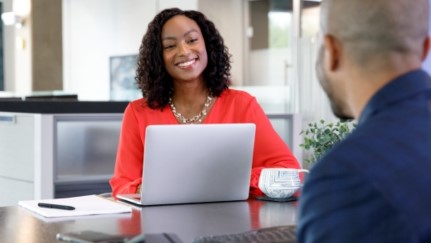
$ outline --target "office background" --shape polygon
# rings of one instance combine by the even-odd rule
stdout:
[[[269,1],[227,0],[216,1],[206,0],[151,0],[147,1],[133,0],[67,0],[59,1],[3,0],[4,12],[20,9],[26,19],[23,27],[4,26],[5,69],[4,84],[5,91],[20,95],[40,91],[53,90],[78,94],[80,100],[110,100],[110,57],[136,54],[148,23],[156,13],[165,8],[174,6],[186,9],[196,9],[202,11],[215,22],[232,54],[232,78],[235,88],[244,89],[255,95],[268,113],[302,112],[322,117],[331,115],[325,101],[326,99],[317,84],[313,86],[315,35],[317,30],[318,2],[305,1],[303,14],[303,37],[298,37],[298,19],[294,12],[294,1],[274,0]],[[18,2],[30,2],[31,12],[27,6],[16,7]],[[326,108],[316,107],[315,103]]]
[[[3,12],[15,12],[25,19],[21,27],[2,25],[3,34],[4,74],[3,91],[0,90],[0,96],[20,96],[48,92],[52,94],[77,94],[80,101],[108,101],[112,99],[112,67],[116,57],[132,57],[136,54],[148,23],[158,11],[168,7],[202,10],[216,24],[233,56],[232,73],[234,88],[246,90],[256,96],[268,115],[300,114],[302,127],[309,122],[324,119],[334,119],[326,98],[315,77],[314,66],[317,46],[316,37],[318,29],[319,1],[303,1],[301,14],[298,14],[298,0],[217,0],[68,0],[2,0]],[[4,138],[18,134],[35,134],[20,145],[27,145],[32,154],[23,153],[19,155],[27,162],[19,165],[4,165],[0,168],[12,169],[19,180],[31,181],[38,169],[31,159],[44,152],[39,150],[45,144],[54,144],[55,140],[41,130],[26,130],[16,126],[13,132],[8,125],[0,124],[0,144],[11,144]],[[52,174],[54,158],[44,159],[41,155],[36,162],[46,170],[37,176],[50,175],[50,186],[55,179]],[[140,92],[130,92],[115,98],[126,101],[138,97]],[[42,188],[42,184],[30,190],[40,196],[53,195],[55,189],[47,188],[50,194],[36,191]],[[65,165],[64,175],[68,177],[73,171],[85,168],[85,159],[81,159],[83,166],[70,169]],[[423,66],[431,74],[431,54]],[[60,183],[70,183],[73,179],[63,181],[64,176],[57,179]],[[22,190],[22,198],[27,198],[30,192]],[[54,122],[63,119],[60,114],[57,118],[49,117]],[[36,125],[45,118],[35,117]],[[41,141],[31,145],[31,139]],[[88,121],[88,116],[84,116],[84,123]],[[58,146],[65,151],[69,147]],[[0,151],[7,151],[6,147],[1,147]],[[73,118],[81,123],[81,118]],[[49,145],[43,148],[53,147]]]
[[[316,36],[318,29],[319,1],[281,0],[221,0],[217,1],[205,0],[94,0],[2,0],[4,12],[14,11],[25,19],[22,29],[3,25],[4,67],[4,91],[20,95],[42,91],[60,91],[64,93],[78,94],[80,100],[111,100],[110,59],[117,56],[136,55],[143,35],[149,22],[157,12],[168,7],[175,7],[200,10],[213,20],[223,36],[232,55],[232,78],[235,88],[244,89],[255,95],[268,113],[302,113],[305,123],[322,118],[333,119],[327,100],[315,78],[314,63],[316,52]],[[429,55],[424,67],[431,73],[431,59]],[[298,14],[298,2],[302,3],[302,12]],[[127,98],[132,99],[140,95],[136,92]]]

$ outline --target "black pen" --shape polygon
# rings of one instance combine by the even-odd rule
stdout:
[[[45,203],[38,203],[39,208],[40,207],[47,208],[59,209],[68,210],[75,210],[75,208],[71,206],[55,204]]]

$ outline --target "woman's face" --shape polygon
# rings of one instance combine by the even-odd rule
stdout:
[[[207,65],[208,61],[204,38],[199,27],[195,21],[183,15],[178,15],[168,20],[163,26],[161,35],[163,52],[163,59],[167,72],[171,75],[174,80],[189,81],[194,81],[198,80],[202,81],[202,74]]]

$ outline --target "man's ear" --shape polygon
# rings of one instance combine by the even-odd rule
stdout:
[[[325,59],[326,62],[330,71],[334,71],[339,68],[340,64],[341,56],[341,46],[338,40],[331,35],[325,35],[324,39]]]
[[[430,36],[426,36],[428,37],[424,40],[423,46],[422,61],[424,61],[427,57],[428,54],[430,50],[431,42],[431,38]]]

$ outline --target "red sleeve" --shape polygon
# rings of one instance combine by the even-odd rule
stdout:
[[[260,174],[263,168],[300,168],[300,165],[286,144],[275,130],[263,110],[254,97],[251,101],[245,114],[247,120],[256,124],[256,130],[254,150],[253,161],[253,166],[250,184],[250,195],[263,195],[258,186]]]
[[[143,153],[143,141],[141,137],[138,122],[133,106],[129,103],[124,113],[122,127],[120,135],[114,172],[114,174],[110,181],[110,184],[112,189],[113,197],[120,193],[122,194],[135,193],[137,189],[137,186],[141,184]]]

